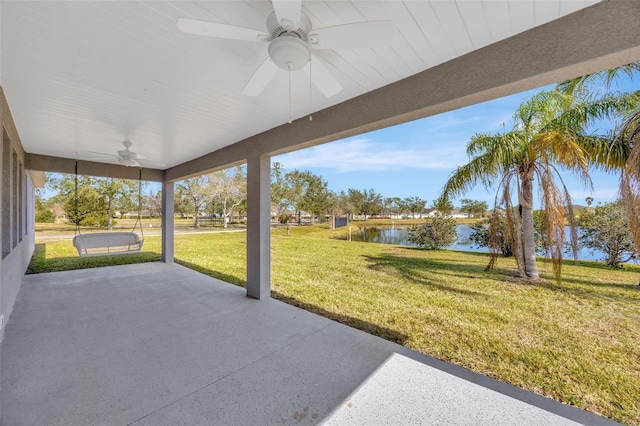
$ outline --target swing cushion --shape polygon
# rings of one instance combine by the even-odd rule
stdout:
[[[137,234],[133,232],[109,232],[105,233],[97,233],[83,234],[75,236],[73,240],[73,245],[77,250],[80,257],[85,257],[122,254],[137,253],[141,251],[144,240],[141,240]]]

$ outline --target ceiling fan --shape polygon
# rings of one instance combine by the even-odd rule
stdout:
[[[109,154],[97,152],[90,152],[93,154],[97,154],[103,156],[110,157],[116,159],[121,164],[128,167],[140,167],[138,160],[146,159],[145,157],[128,149],[132,146],[132,142],[128,140],[121,142],[125,148],[124,150],[118,150],[117,155],[113,154]],[[94,159],[104,159],[102,158],[91,158]]]
[[[244,88],[242,94],[249,96],[258,96],[264,90],[279,68],[290,71],[308,68],[312,57],[312,49],[340,49],[378,47],[386,45],[391,41],[393,29],[392,21],[366,21],[322,28],[313,28],[310,20],[302,11],[302,0],[272,0],[274,12],[269,15],[266,22],[267,32],[224,24],[179,17],[177,21],[178,28],[185,33],[242,41],[268,43],[268,56],[254,73]],[[326,97],[330,97],[341,91],[342,87],[338,81],[320,60],[314,59],[313,64],[313,82]]]

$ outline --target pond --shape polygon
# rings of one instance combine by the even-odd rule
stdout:
[[[352,233],[352,241],[358,241],[409,246],[416,246],[408,240],[408,226],[378,226],[376,227],[361,227],[359,231]],[[488,248],[484,247],[479,248],[467,242],[471,233],[471,225],[462,224],[457,226],[458,240],[455,244],[445,247],[448,249],[488,253]],[[592,252],[586,249],[581,249],[578,254],[579,259],[584,260],[602,260],[604,256],[601,252]],[[567,228],[566,233],[568,242],[569,236],[569,231]],[[571,255],[566,255],[566,258],[571,258]]]

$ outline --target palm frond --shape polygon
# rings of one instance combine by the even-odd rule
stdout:
[[[629,151],[629,155],[625,166],[621,174],[620,189],[620,195],[622,204],[625,208],[635,246],[640,252],[640,110],[628,118],[620,129],[619,139],[626,142]]]
[[[584,91],[587,84],[600,81],[604,86],[608,90],[613,82],[623,75],[629,76],[633,78],[636,73],[640,71],[640,61],[628,64],[595,73],[593,73],[567,80],[560,83],[556,86],[557,90],[567,94],[573,95],[577,92]]]
[[[613,135],[609,136],[584,136],[579,139],[579,144],[587,154],[591,165],[596,168],[606,171],[618,170],[624,167],[629,156],[629,147],[624,139]]]
[[[494,206],[489,225],[489,238],[488,245],[490,256],[489,262],[485,269],[486,270],[490,270],[494,268],[501,251],[502,246],[501,235],[502,230],[500,224],[500,215],[499,210],[501,203],[499,198],[497,194],[496,196],[494,200]],[[497,193],[498,194],[502,194],[501,190],[509,192],[509,188],[510,180],[514,177],[514,172],[507,172],[502,177],[497,186]]]
[[[501,163],[493,158],[492,153],[486,153],[472,159],[468,164],[459,167],[450,175],[441,192],[439,199],[441,201],[449,201],[471,189],[480,181],[486,187],[490,186],[496,178],[500,175],[501,169]]]
[[[540,133],[533,138],[528,147],[528,157],[532,160],[537,159],[544,163],[555,163],[560,165],[569,170],[575,170],[582,174],[588,174],[588,167],[587,154],[577,141],[578,137],[573,131],[548,131],[543,133]]]
[[[564,211],[565,199],[562,192],[558,188],[555,183],[552,170],[546,168],[539,171],[540,183],[542,190],[542,200],[544,215],[544,226],[547,239],[547,249],[550,255],[556,280],[560,282],[565,238],[565,231],[564,222],[565,216]]]
[[[558,115],[554,119],[549,121],[548,126],[553,129],[562,128],[573,129],[581,132],[589,125],[598,120],[616,117],[634,110],[637,106],[639,98],[640,92],[636,91],[627,93],[615,93],[597,98],[585,95],[581,98],[574,98],[570,104],[566,105],[560,110]]]

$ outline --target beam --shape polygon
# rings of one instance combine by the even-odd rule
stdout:
[[[162,262],[169,263],[174,263],[174,182],[163,182],[162,187],[162,251],[161,256]]]
[[[78,174],[85,175],[114,178],[139,180],[139,169],[136,167],[126,167],[121,165],[88,161],[82,160],[78,160]],[[62,173],[75,174],[75,159],[27,153],[25,167],[27,170]],[[161,182],[164,180],[164,171],[156,169],[142,168],[142,180],[146,181]]]
[[[270,297],[270,187],[270,156],[251,155],[247,162],[247,256],[247,279],[246,288],[248,297],[261,299]]]
[[[305,118],[275,128],[166,170],[166,180],[178,180],[244,161],[250,153],[274,155],[320,144],[437,114],[608,68],[640,60],[640,45],[639,30],[640,2],[628,0],[612,0],[603,2],[509,38],[381,88],[313,114],[313,122]]]

